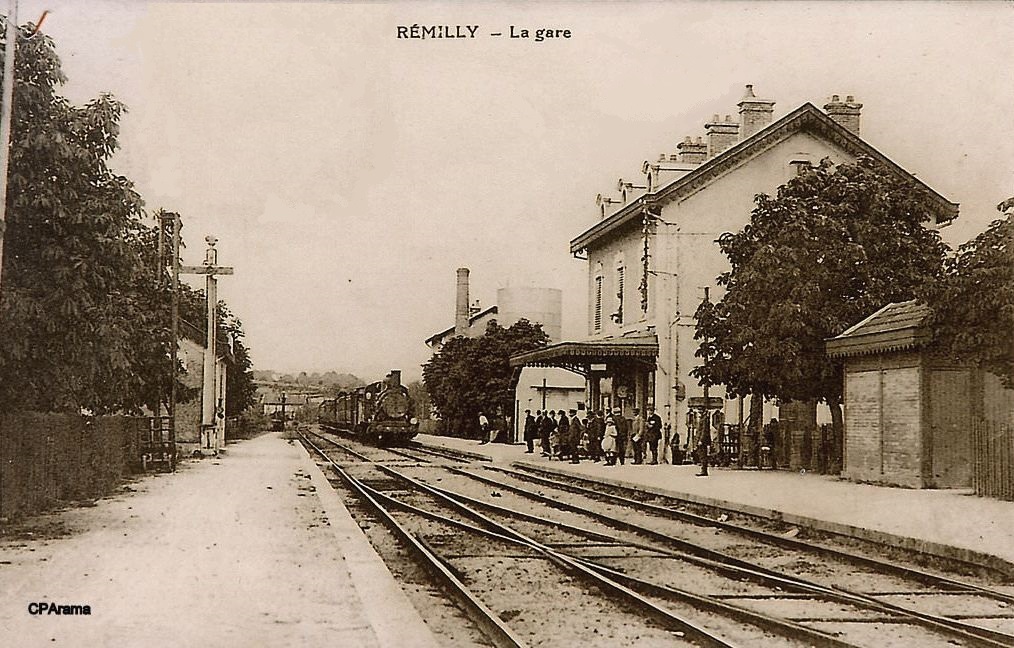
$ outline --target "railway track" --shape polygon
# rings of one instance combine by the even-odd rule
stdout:
[[[572,493],[581,497],[580,501],[593,500],[616,505],[627,511],[636,511],[639,517],[653,516],[689,524],[698,528],[713,529],[728,537],[724,544],[740,551],[749,550],[750,544],[740,544],[738,537],[753,542],[756,546],[765,545],[782,549],[780,559],[802,553],[817,555],[842,564],[849,564],[865,571],[859,572],[861,576],[890,574],[905,579],[960,593],[985,596],[1009,605],[1014,603],[1014,591],[1005,592],[937,573],[932,573],[912,566],[805,540],[793,534],[780,534],[734,523],[722,518],[714,518],[626,496],[615,495],[610,487],[605,488],[574,484],[572,479],[562,479],[507,468],[489,466],[484,470],[500,473],[515,481]],[[498,486],[512,489],[513,485],[479,475],[471,475],[476,479]],[[587,484],[596,484],[590,480],[580,480]]]
[[[509,528],[494,523],[455,501],[410,479],[415,490],[405,489],[405,479],[378,477],[377,472],[387,475],[391,469],[376,463],[367,456],[329,440],[332,446],[352,455],[371,467],[339,464],[313,440],[304,435],[303,442],[362,497],[398,534],[408,547],[495,646],[523,646],[530,645],[485,604],[483,598],[494,600],[513,620],[525,614],[527,626],[542,627],[549,632],[527,632],[541,645],[569,645],[569,640],[544,623],[546,600],[526,601],[534,591],[540,598],[551,594],[557,598],[550,606],[556,614],[587,614],[614,626],[610,633],[580,639],[582,643],[609,645],[644,641],[652,645],[688,645],[724,647],[736,645],[715,637],[674,613],[655,606],[637,594],[596,575],[590,569],[533,540],[520,536]],[[610,593],[589,610],[587,581],[593,581]],[[438,527],[427,527],[427,539],[411,528],[419,524],[404,520],[404,514],[411,518],[435,521]],[[454,511],[470,513],[471,517],[479,516],[483,526],[454,517]],[[501,565],[491,577],[479,577],[494,560]],[[581,610],[569,610],[558,598],[582,604]],[[471,581],[482,593],[473,593],[464,581]],[[630,614],[622,605],[636,607],[639,614]],[[532,566],[534,560],[543,563],[539,569]],[[623,603],[617,608],[617,596],[623,597]],[[577,637],[583,628],[574,628]]]
[[[992,618],[1003,624],[1012,619],[1004,593],[898,566],[889,570],[880,564],[828,551],[810,551],[806,543],[777,540],[700,520],[671,515],[672,511],[598,492],[582,492],[580,487],[503,468],[485,467],[481,472],[497,472],[497,479],[480,473],[464,456],[447,465],[447,453],[437,453],[443,464],[432,461],[435,455],[416,448],[356,451],[326,436],[324,443],[384,474],[391,493],[426,492],[431,501],[459,516],[454,523],[470,529],[480,528],[531,549],[572,577],[576,574],[597,591],[606,591],[665,627],[680,632],[695,645],[728,645],[731,639],[746,645],[774,645],[877,646],[942,645],[997,646],[1014,645],[1014,637],[1004,632],[929,611],[889,602],[901,596],[906,602],[963,596],[998,604],[994,610],[976,609],[966,616],[979,621]],[[836,582],[805,579],[806,571],[783,571],[786,553],[795,562],[803,555],[831,562],[830,574],[860,565],[869,572],[861,574],[891,587],[872,593],[841,588]],[[673,522],[714,530],[721,548],[739,547],[738,556],[713,548],[716,543],[678,537],[672,533]],[[777,547],[781,560],[744,560],[743,538],[756,545]],[[453,552],[444,558],[445,565],[463,556]],[[490,561],[497,556],[493,551],[483,556]],[[728,543],[734,535],[739,545]],[[910,586],[916,580],[923,589]]]
[[[806,541],[801,537],[797,540],[769,530],[780,525],[782,531],[795,528],[789,524],[775,522],[767,518],[731,511],[683,500],[674,495],[669,495],[612,484],[576,475],[567,475],[526,465],[510,472],[530,475],[529,481],[539,483],[538,477],[544,477],[543,483],[599,498],[640,506],[645,505],[650,509],[664,508],[673,518],[737,531],[787,546],[803,546],[813,552],[861,562],[883,569],[895,569],[895,561],[882,559],[884,554],[895,554],[899,559],[916,566],[925,563],[945,563],[944,571],[986,575],[996,582],[1010,584],[1011,576],[1004,571],[960,558],[943,558],[916,553],[912,550],[854,538],[827,531],[805,530]],[[868,552],[843,550],[841,544],[861,546]],[[731,516],[737,521],[723,524]],[[915,576],[919,569],[915,569],[911,575]],[[663,506],[652,507],[653,503]]]
[[[945,616],[931,606],[952,606],[958,597],[964,597],[963,605],[974,609],[968,618],[995,621],[1014,628],[1009,594],[896,565],[880,573],[861,560],[864,569],[858,569],[847,559],[829,560],[823,551],[813,553],[824,558],[820,563],[810,559],[807,543],[795,543],[790,551],[779,543],[739,542],[712,531],[673,526],[667,511],[660,515],[627,506],[607,506],[596,500],[568,500],[564,491],[549,491],[541,480],[542,490],[536,491],[455,468],[449,468],[504,492],[511,491],[524,499],[541,503],[543,510],[553,509],[570,514],[572,520],[586,520],[647,540],[676,552],[709,561],[713,569],[761,582],[791,592],[758,593],[718,592],[718,598],[745,602],[756,601],[755,608],[763,609],[780,602],[784,608],[787,602],[817,595],[857,608],[878,612],[873,618],[885,623],[903,620],[966,640],[972,645],[1014,645],[1014,637],[1004,632],[963,622],[957,618]],[[866,615],[824,616],[795,612],[791,619],[832,630],[834,625],[869,622]],[[841,586],[843,582],[866,585],[863,592]],[[904,598],[909,604],[899,605],[889,601]],[[502,471],[493,466],[487,470]]]

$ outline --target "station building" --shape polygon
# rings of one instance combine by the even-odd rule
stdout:
[[[455,325],[433,335],[424,342],[436,352],[450,339],[457,336],[476,337],[483,335],[489,322],[495,321],[504,328],[508,328],[521,319],[540,324],[552,344],[560,341],[562,320],[562,291],[558,289],[526,286],[498,288],[497,303],[484,309],[476,302],[469,302],[469,268],[458,268],[456,276]],[[519,422],[523,422],[525,410],[554,410],[583,408],[586,402],[584,380],[570,371],[551,367],[532,367],[521,370],[515,392],[514,411],[502,413],[511,417],[515,442],[520,438]]]
[[[727,400],[722,386],[712,387],[708,402],[691,371],[703,361],[696,354],[694,313],[703,298],[703,286],[711,286],[711,299],[717,301],[722,295],[715,278],[730,268],[716,241],[722,233],[740,231],[749,221],[756,193],[772,194],[805,166],[818,164],[824,157],[841,164],[867,155],[925,191],[935,207],[934,227],[944,225],[957,216],[958,207],[896,164],[860,137],[861,103],[834,95],[822,110],[808,102],[773,121],[775,101],[757,98],[749,84],[739,106],[738,118],[713,116],[705,125],[705,137],[685,138],[672,150],[643,163],[637,182],[619,183],[620,197],[601,199],[596,221],[570,242],[570,253],[588,264],[586,339],[559,343],[511,358],[514,366],[563,367],[584,377],[591,408],[620,407],[628,418],[633,407],[654,406],[667,424],[686,441],[694,428],[692,410],[706,405],[731,423],[744,421],[743,400]],[[766,406],[765,420],[774,413],[772,405]],[[611,213],[605,208],[618,205]]]

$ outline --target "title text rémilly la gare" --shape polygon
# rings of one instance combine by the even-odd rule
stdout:
[[[479,33],[480,25],[425,25],[413,24],[411,25],[398,25],[396,33],[398,39],[474,39],[487,33]],[[537,42],[541,42],[552,39],[568,39],[572,37],[571,29],[551,28],[544,28],[532,29],[510,25],[507,32],[499,31],[487,32],[490,37],[505,37],[515,39],[532,39]]]

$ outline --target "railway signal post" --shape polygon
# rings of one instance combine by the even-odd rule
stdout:
[[[204,237],[208,245],[204,264],[200,266],[183,266],[180,271],[184,274],[206,275],[207,325],[207,346],[204,357],[203,369],[201,446],[210,449],[217,421],[217,397],[218,389],[216,365],[217,355],[216,345],[217,339],[217,275],[231,275],[234,271],[233,267],[219,266],[215,245],[219,239],[211,235]]]

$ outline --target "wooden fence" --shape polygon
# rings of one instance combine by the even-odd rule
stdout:
[[[992,497],[1014,502],[1014,426],[979,420],[972,424],[972,482],[975,493],[980,496]]]
[[[138,440],[148,429],[148,419],[119,416],[93,418],[66,414],[21,413],[0,416],[0,522],[41,511],[63,500],[88,499],[101,496],[116,486],[124,476],[133,470],[139,461]]]
[[[742,465],[812,472],[823,474],[838,474],[842,471],[843,441],[830,424],[819,425],[816,429],[804,426],[794,428],[775,422],[764,424],[761,440],[749,444],[757,458],[746,458]],[[761,446],[769,449],[765,457],[761,458],[758,451]]]

